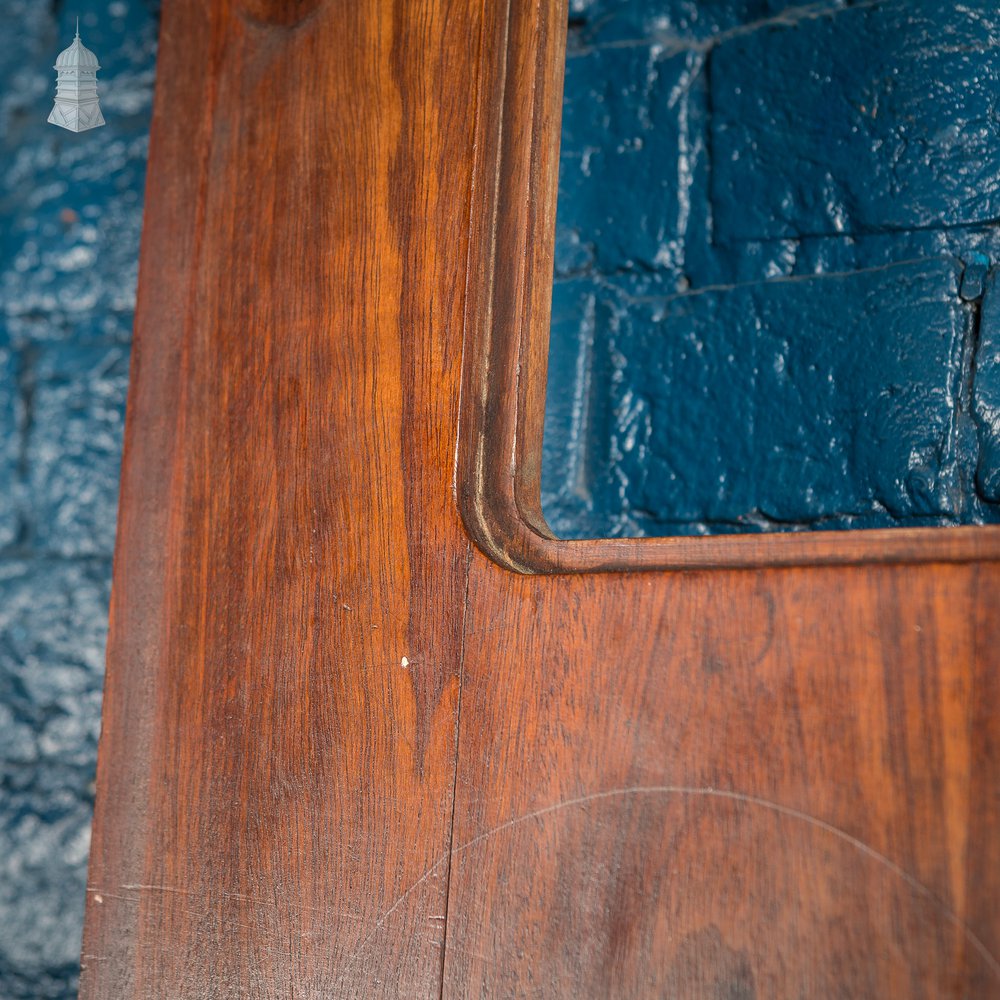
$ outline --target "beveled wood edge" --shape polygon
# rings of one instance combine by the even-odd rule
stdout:
[[[455,474],[456,497],[464,526],[479,550],[504,567],[525,574],[879,563],[1000,560],[1000,526],[896,528],[719,536],[559,540],[545,522],[540,503],[541,459],[550,316],[561,115],[568,0],[509,0],[505,3],[485,3],[481,70],[476,89],[476,145],[471,205],[460,419]]]

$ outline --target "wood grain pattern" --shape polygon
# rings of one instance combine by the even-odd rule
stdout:
[[[174,0],[164,10],[124,481],[82,989],[84,997],[219,998],[437,994],[440,981],[447,867],[414,887],[431,862],[447,851],[451,814],[462,613],[469,545],[454,510],[451,486],[458,399],[463,278],[453,263],[463,253],[471,171],[472,110],[467,93],[441,83],[464,59],[471,74],[479,43],[477,14],[440,3],[330,3],[292,28],[245,15],[245,5]]]
[[[477,559],[470,582],[445,996],[991,997],[1000,994],[1000,913],[997,909],[996,682],[1000,636],[990,596],[1000,582],[996,567],[869,567],[598,577],[514,578]]]
[[[1000,621],[994,609],[1000,574],[996,530],[958,529],[712,540],[561,542],[549,537],[537,501],[565,0],[167,1],[162,32],[128,422],[81,993],[85,1000],[383,997],[1000,997]]]

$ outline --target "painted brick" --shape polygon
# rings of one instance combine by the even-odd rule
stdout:
[[[790,27],[749,32],[719,45],[712,55],[712,194],[717,238],[723,241],[982,223],[1000,215],[1000,65],[992,56],[1000,29],[1000,12],[992,0],[972,0],[957,6],[933,0],[860,4],[830,16],[805,19]]]
[[[0,562],[0,682],[3,686],[2,703],[15,722],[0,728],[0,760],[24,763],[40,759],[59,760],[76,765],[90,765],[97,741],[107,605],[110,585],[110,562],[106,560],[66,561],[29,559]]]
[[[705,67],[708,52],[719,40],[803,16],[792,0],[582,0],[571,5],[560,172],[560,209],[557,221],[556,273],[564,276],[596,268],[605,272],[635,269],[672,272],[673,278],[703,282],[720,280],[718,253],[708,246],[712,239],[708,191],[706,108],[709,100]],[[811,13],[842,8],[843,0],[818,0],[807,7]],[[726,263],[740,267],[746,255],[733,254]]]
[[[22,423],[19,402],[18,368],[17,359],[11,349],[0,341],[0,485],[0,550],[13,544],[18,536],[21,487],[19,461],[22,438]]]
[[[979,436],[980,449],[976,472],[976,482],[980,495],[987,501],[1000,503],[1000,271],[994,269],[987,277],[981,312],[980,335],[976,357],[973,410]]]
[[[973,311],[959,296],[960,265],[950,258],[837,275],[775,280],[674,296],[632,296],[613,284],[587,278],[560,283],[554,300],[552,400],[547,427],[548,467],[556,465],[555,449],[573,454],[546,503],[575,534],[661,531],[764,530],[779,526],[876,526],[898,519],[951,522],[963,514],[954,422],[961,357]]]
[[[654,39],[663,46],[678,46],[712,39],[745,30],[750,26],[796,16],[796,12],[808,7],[812,12],[845,7],[849,0],[748,0],[570,0],[571,47],[589,44],[618,44],[639,39]]]
[[[126,345],[131,341],[133,320],[132,310],[119,312],[105,311],[79,313],[51,312],[32,312],[20,315],[9,316],[5,322],[11,348],[16,352],[49,343],[58,342],[89,346],[119,344]]]
[[[93,763],[97,744],[110,573],[108,561],[60,562],[21,560],[0,562],[0,928],[0,996],[12,1000],[75,996],[93,787]]]
[[[607,271],[635,264],[653,268],[676,252],[677,235],[683,227],[684,195],[683,122],[685,91],[701,62],[697,55],[660,59],[649,45],[620,48],[596,48],[567,60],[567,83],[563,117],[563,153],[560,164],[560,193],[576,208],[572,227],[558,220],[557,269],[573,271],[595,264]]]
[[[61,345],[39,350],[32,367],[32,423],[27,442],[28,494],[32,542],[39,551],[67,556],[110,555],[113,551],[121,449],[128,374],[128,348],[123,346],[97,347]]]
[[[87,775],[61,764],[36,763],[30,769],[7,767],[0,822],[0,910],[3,932],[0,936],[0,986],[4,1000],[72,1000],[76,998],[92,808],[89,768]]]
[[[554,529],[563,535],[654,534],[931,523],[979,523],[1000,521],[1000,498],[993,495],[986,385],[979,392],[975,414],[970,384],[987,370],[971,366],[985,272],[1000,258],[1000,230],[993,224],[1000,172],[1000,143],[993,142],[997,13],[982,1],[953,9],[921,0],[831,4],[591,0],[571,6],[542,503]],[[889,315],[907,357],[899,372],[913,385],[912,425],[893,430],[877,462],[874,447],[847,460],[842,442],[824,451],[818,436],[831,430],[826,417],[798,423],[797,438],[721,433],[769,402],[747,394],[776,392],[761,373],[748,385],[745,365],[716,364],[711,373],[678,356],[677,329],[720,353],[727,344],[750,365],[775,337],[797,350],[835,345],[847,358],[872,354],[871,331]],[[923,261],[940,279],[909,303],[884,302],[868,291],[872,275]],[[780,446],[808,455],[802,480],[761,459],[754,449]],[[837,398],[848,399],[855,376],[859,397],[872,390],[865,375],[825,360]],[[816,282],[819,276],[843,279],[816,320]],[[912,293],[905,280],[876,286],[889,297]],[[990,300],[986,294],[980,355],[988,343]],[[940,439],[946,397],[952,410],[946,441]],[[700,412],[699,420],[678,420],[677,406]],[[711,490],[710,476],[726,475],[726,490]],[[942,354],[942,330],[956,331],[949,350]],[[923,395],[936,386],[921,430]],[[821,390],[808,371],[800,377],[814,394]],[[710,311],[726,329],[710,336]],[[876,115],[868,99],[884,84]],[[825,196],[834,175],[839,198]]]

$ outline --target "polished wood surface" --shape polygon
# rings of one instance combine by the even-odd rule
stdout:
[[[537,491],[565,1],[404,0],[168,0],[164,8],[130,399],[81,991],[84,1000],[390,997],[1000,997],[1000,631],[996,532],[981,529],[720,540],[558,542],[543,525]]]
[[[515,578],[477,560],[470,580],[445,996],[810,997],[990,997],[1000,995],[998,877],[997,710],[1000,627],[993,609],[1000,576],[995,567],[837,568],[653,576]]]
[[[449,847],[465,583],[470,547],[454,508],[452,486],[465,276],[461,271],[469,200],[473,110],[467,90],[441,85],[454,71],[471,74],[479,42],[479,12],[440,4],[327,3],[302,20],[280,18],[279,5],[173,1],[164,5],[129,414],[84,952],[83,997],[211,998],[418,995],[437,991],[442,963],[447,865],[411,888]]]

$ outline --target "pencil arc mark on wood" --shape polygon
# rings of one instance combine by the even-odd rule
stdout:
[[[765,798],[731,790],[682,786],[633,786],[592,793],[556,803],[511,819],[478,835],[454,848],[450,856],[452,860],[498,835],[529,821],[539,820],[589,803],[640,795],[683,796],[725,800],[764,809],[774,814],[801,822],[835,837],[871,859],[901,880],[913,891],[929,901],[939,913],[963,933],[998,980],[1000,980],[1000,962],[977,934],[927,886],[901,866],[860,839],[828,822],[803,811]],[[398,896],[346,959],[342,975],[361,954],[377,933],[400,906],[450,858],[443,854],[414,882]]]
[[[684,796],[726,800],[767,810],[774,814],[801,822],[835,837],[882,866],[906,884],[911,890],[928,900],[937,911],[964,934],[996,978],[1000,981],[1000,962],[979,936],[925,884],[895,862],[860,839],[828,822],[803,811],[765,798],[731,790],[667,785],[663,786],[634,786],[597,792],[559,802],[512,819],[480,834],[455,848],[452,853],[452,858],[476,847],[499,834],[529,821],[536,820],[593,802],[637,795]],[[402,901],[444,859],[440,860],[408,890],[386,914],[386,918]]]

